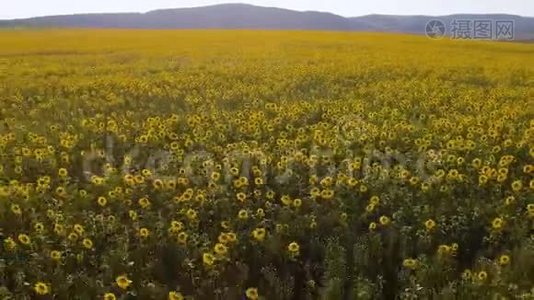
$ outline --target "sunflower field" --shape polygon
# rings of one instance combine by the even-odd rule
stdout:
[[[479,41],[432,40],[425,37],[395,34],[296,31],[138,30],[9,30],[0,30],[0,299],[281,299],[534,299],[534,44]]]

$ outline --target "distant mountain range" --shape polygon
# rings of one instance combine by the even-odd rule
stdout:
[[[447,34],[451,34],[453,20],[484,20],[491,21],[493,30],[496,30],[495,21],[514,21],[515,39],[534,39],[534,18],[502,14],[463,14],[443,16],[415,16],[371,15],[347,18],[330,13],[310,11],[303,12],[271,7],[262,7],[245,4],[223,4],[203,7],[158,10],[142,13],[83,14],[39,17],[25,19],[5,20],[0,20],[0,27],[57,27],[88,28],[135,28],[158,29],[281,29],[308,30],[363,31],[390,32],[424,34],[426,26],[430,20],[439,20],[443,22]]]

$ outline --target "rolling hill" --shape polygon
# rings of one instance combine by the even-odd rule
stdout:
[[[371,15],[347,18],[330,13],[310,11],[297,11],[279,8],[255,6],[246,4],[222,4],[202,7],[157,10],[144,13],[82,14],[38,17],[26,19],[0,20],[0,27],[54,27],[97,28],[135,28],[158,29],[277,29],[312,30],[363,31],[396,32],[405,33],[424,34],[426,24],[431,20],[436,19],[440,20],[446,24],[447,31],[450,35],[450,25],[453,20],[461,19],[476,20],[489,20],[493,22],[500,20],[513,20],[515,24],[515,39],[529,39],[534,38],[534,18],[514,15],[496,14],[463,14],[443,16],[415,16]]]

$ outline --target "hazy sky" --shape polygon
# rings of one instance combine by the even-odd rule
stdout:
[[[356,16],[374,13],[387,14],[416,14],[441,15],[455,13],[508,13],[526,16],[534,16],[534,0],[322,0],[280,0],[232,1],[196,0],[192,1],[186,0],[0,0],[0,19],[19,18],[48,15],[61,14],[105,12],[144,12],[155,9],[199,6],[222,3],[237,2],[266,6],[272,6],[300,10],[309,10],[326,11],[345,16]]]

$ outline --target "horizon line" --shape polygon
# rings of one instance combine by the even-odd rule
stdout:
[[[476,13],[460,12],[437,15],[431,14],[404,14],[372,13],[355,16],[344,16],[330,11],[312,10],[302,10],[271,6],[267,6],[244,3],[236,2],[230,2],[226,3],[207,5],[178,7],[158,8],[145,11],[123,11],[111,12],[107,11],[97,12],[79,12],[60,14],[39,15],[27,17],[4,18],[0,16],[0,21],[13,21],[30,19],[51,17],[74,16],[80,15],[125,14],[139,14],[141,15],[156,11],[172,10],[189,9],[211,7],[230,5],[240,5],[264,8],[268,8],[285,10],[304,13],[307,12],[312,12],[330,14],[345,18],[357,18],[369,16],[388,16],[411,17],[446,17],[456,15],[503,15],[516,16],[526,18],[534,18],[534,15],[530,16],[511,13],[499,12],[482,12]]]

